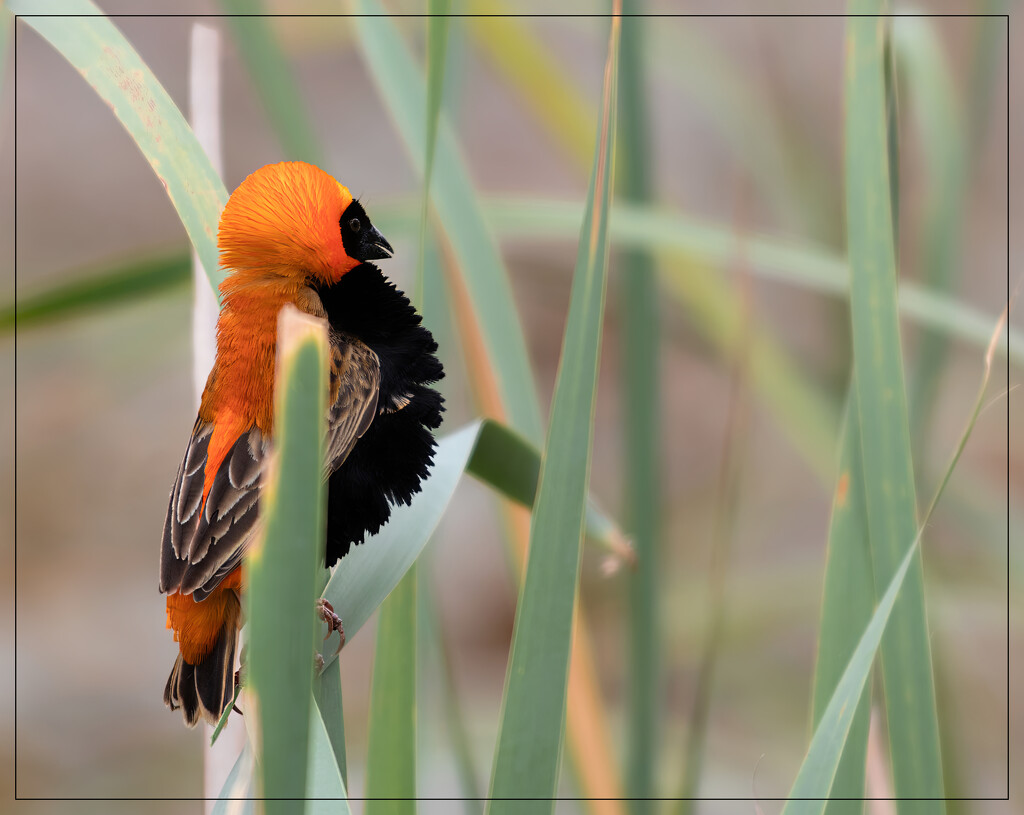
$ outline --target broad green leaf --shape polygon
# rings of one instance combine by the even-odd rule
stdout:
[[[46,14],[38,13],[38,6],[29,0],[8,0],[6,7],[38,32],[80,72],[84,78],[109,105],[137,144],[165,188],[216,290],[224,274],[219,268],[216,239],[219,216],[228,196],[225,188],[177,107],[142,59],[111,21],[89,0],[51,0],[46,5]]]
[[[866,505],[875,587],[888,585],[899,568],[907,541],[914,539],[917,527],[915,491],[898,318],[897,288],[886,141],[886,114],[883,68],[885,18],[864,16],[848,18],[846,81],[846,185],[854,375],[861,432]],[[882,644],[882,670],[896,797],[943,797],[943,788],[938,729],[921,557],[916,553],[911,559],[907,578]],[[849,11],[855,14],[878,14],[881,6],[872,0],[852,0]]]
[[[481,214],[467,168],[457,151],[455,139],[442,120],[439,131],[431,191],[432,200],[472,299],[485,344],[511,425],[536,444],[542,436],[542,424],[538,398],[522,329],[507,273],[491,233]],[[405,144],[414,167],[423,171],[426,142],[425,113],[426,97],[423,79],[399,34],[378,0],[353,0],[359,44],[373,78]]]
[[[0,333],[13,330],[16,316],[18,328],[22,330],[92,311],[150,296],[187,283],[190,279],[191,261],[187,253],[173,253],[141,258],[101,270],[90,270],[50,289],[27,295],[19,295],[16,315],[13,303],[0,309]]]
[[[323,593],[343,621],[347,641],[351,641],[372,614],[397,585],[417,558],[431,536],[451,498],[486,423],[477,421],[439,440],[432,470],[410,505],[401,505],[393,509],[390,520],[380,531],[352,549],[339,563]],[[322,647],[326,666],[334,659],[339,635],[335,634]]]
[[[525,506],[533,505],[540,473],[541,462],[539,452],[520,435],[510,428],[494,422],[488,422],[482,432],[487,442],[478,444],[474,449],[467,468],[476,478],[493,487],[507,497]]]
[[[417,570],[414,563],[382,605],[378,624],[369,715],[369,739],[366,776],[366,815],[414,813],[416,809],[416,706]]]
[[[623,411],[625,523],[635,547],[637,567],[629,577],[630,632],[628,657],[630,676],[627,792],[634,815],[653,811],[652,798],[656,797],[655,776],[658,765],[658,712],[661,706],[661,683],[659,677],[659,517],[661,510],[661,455],[659,364],[659,298],[653,258],[648,249],[634,248],[623,253],[619,265],[618,299],[621,312],[621,364]],[[639,16],[622,20],[619,167],[618,190],[624,200],[645,203],[652,199],[649,122],[650,114],[647,99],[645,48],[649,40],[650,22]],[[641,13],[648,7],[639,0],[623,4],[626,12]]]
[[[820,629],[814,678],[812,712],[813,726],[817,727],[845,669],[873,612],[875,598],[864,491],[859,419],[857,414],[855,389],[851,386],[842,434],[842,444],[829,533]],[[871,702],[870,684],[866,683],[857,707],[831,792],[832,797],[858,799],[865,795],[865,765]],[[829,802],[828,815],[855,815],[863,811],[863,804],[856,800]]]
[[[264,533],[247,554],[248,673],[260,732],[262,793],[265,798],[303,798],[306,786],[314,653],[318,642],[314,605],[326,531],[323,469],[327,380],[326,330],[322,322],[300,315],[296,309],[286,306],[279,318],[274,447],[270,473],[260,498]],[[267,800],[267,813],[301,811],[294,803]]]
[[[255,763],[253,757],[251,745],[247,742],[229,773],[218,795],[218,799],[213,808],[211,815],[248,815],[254,811],[253,800],[236,800],[254,798],[256,794],[253,786]]]
[[[347,755],[345,737],[342,691],[340,675],[340,664],[338,660],[332,660],[322,673],[313,679],[313,691],[315,703],[328,734],[328,736],[343,783],[347,786]]]
[[[309,759],[305,792],[305,811],[314,815],[350,815],[351,811],[347,799],[347,790],[336,757],[328,731],[317,705],[311,705],[310,711],[308,755]],[[303,804],[299,802],[287,802],[291,807],[285,811],[294,812]]]
[[[295,80],[290,66],[279,44],[272,27],[273,16],[266,14],[264,0],[219,0],[225,20],[233,35],[251,81],[264,107],[286,157],[323,166],[324,156],[302,97],[302,89]]]
[[[622,17],[613,16],[594,166],[580,238],[569,310],[530,536],[530,553],[518,602],[490,790],[488,813],[510,812],[516,805],[506,799],[521,797],[552,798],[556,792],[565,724],[567,683],[589,472],[596,385],[606,285],[608,240],[607,224],[614,168],[617,105],[618,44]],[[553,801],[536,806],[536,812],[553,810]]]

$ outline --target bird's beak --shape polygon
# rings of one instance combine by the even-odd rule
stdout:
[[[369,229],[365,230],[360,244],[361,254],[361,260],[367,261],[372,260],[389,258],[393,256],[393,250],[391,246],[377,228],[371,225]]]

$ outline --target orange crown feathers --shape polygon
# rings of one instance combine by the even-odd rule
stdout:
[[[285,162],[263,166],[248,176],[232,194],[221,215],[218,239],[221,265],[231,271],[283,274],[295,273],[319,278],[326,282],[335,281],[359,263],[346,255],[339,226],[340,218],[353,199],[349,190],[320,168],[303,162]]]

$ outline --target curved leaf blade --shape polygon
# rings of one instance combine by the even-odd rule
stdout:
[[[135,141],[165,188],[215,288],[224,277],[219,268],[216,237],[220,213],[227,200],[227,191],[176,105],[139,55],[117,28],[90,0],[53,0],[46,5],[47,14],[41,14],[31,0],[9,0],[7,7],[32,27],[72,64],[107,103]]]
[[[415,561],[433,533],[449,502],[477,443],[483,422],[477,421],[439,440],[432,472],[410,505],[403,505],[393,508],[390,521],[375,535],[371,536],[361,545],[355,546],[337,566],[323,593],[323,597],[330,601],[343,621],[348,642],[354,637],[376,609],[392,591]],[[337,657],[332,655],[338,641],[336,633],[324,647],[325,665]]]

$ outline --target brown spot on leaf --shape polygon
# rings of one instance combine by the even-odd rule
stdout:
[[[847,499],[849,487],[849,472],[843,472],[839,478],[836,490],[835,501],[836,507],[840,508],[845,506]]]

